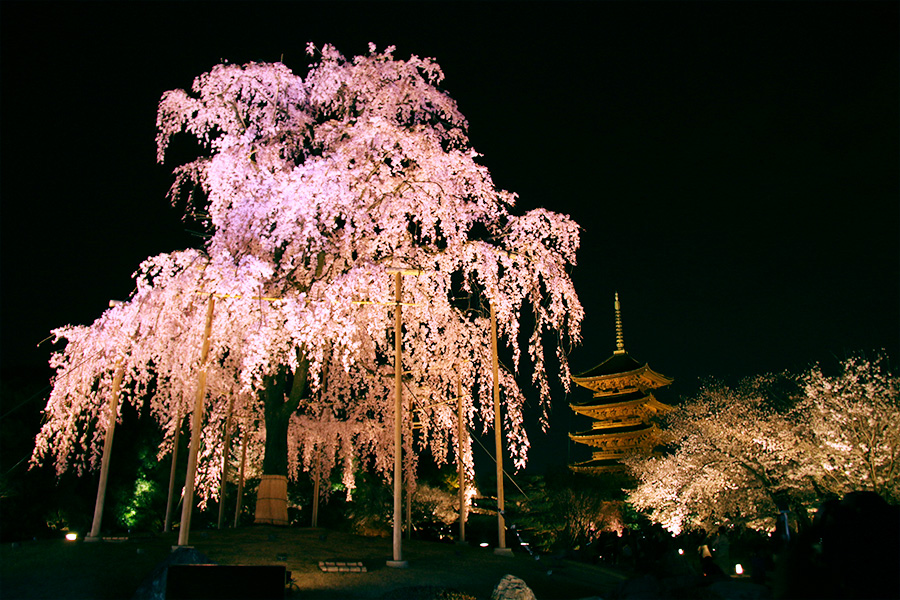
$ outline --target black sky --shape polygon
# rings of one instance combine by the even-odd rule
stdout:
[[[900,205],[898,201],[898,47],[898,2],[569,2],[91,3],[0,3],[0,146],[2,366],[6,370],[45,364],[52,347],[35,345],[57,325],[92,322],[112,298],[126,298],[133,287],[129,276],[146,256],[200,243],[164,198],[173,166],[155,164],[155,105],[164,90],[190,86],[192,79],[220,61],[283,61],[297,73],[306,72],[306,42],[331,43],[347,56],[366,52],[368,42],[397,45],[397,56],[432,56],[444,67],[446,87],[470,122],[470,138],[500,186],[519,193],[521,209],[541,206],[571,215],[585,230],[574,281],[587,312],[584,344],[571,354],[575,370],[588,370],[614,350],[612,295],[618,290],[622,301],[626,349],[676,381],[675,394],[687,392],[704,376],[733,378],[842,358],[849,352],[886,350],[897,361],[900,333]]]

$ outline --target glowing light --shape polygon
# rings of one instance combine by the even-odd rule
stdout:
[[[744,571],[742,565],[740,564],[736,564],[735,567],[735,573],[738,575],[742,575]]]
[[[684,554],[684,550],[680,548],[679,549],[678,551],[679,555],[683,555]]]
[[[66,540],[70,541],[74,541],[78,538],[76,533],[67,533],[65,537]]]
[[[489,543],[485,542],[479,543],[480,547],[488,547],[489,545]]]

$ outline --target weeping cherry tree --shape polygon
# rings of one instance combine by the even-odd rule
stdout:
[[[442,87],[442,69],[431,59],[397,60],[392,46],[379,53],[372,44],[368,55],[346,59],[332,47],[308,48],[315,61],[303,79],[281,63],[220,64],[196,79],[191,90],[166,91],[159,104],[157,144],[160,163],[174,137],[194,140],[198,149],[191,159],[176,166],[170,196],[206,226],[209,236],[203,246],[146,259],[136,274],[137,291],[125,304],[111,308],[90,326],[63,327],[54,333],[67,344],[51,360],[58,371],[32,461],[52,458],[60,471],[71,464],[95,466],[107,423],[103,410],[115,370],[122,369],[124,400],[148,407],[167,432],[159,453],[168,453],[180,417],[189,414],[201,370],[207,381],[198,485],[202,502],[216,497],[223,450],[220,439],[226,404],[231,398],[262,460],[263,475],[295,478],[303,471],[340,466],[349,489],[356,464],[364,458],[388,478],[394,455],[392,437],[394,317],[402,309],[401,335],[407,430],[413,413],[421,428],[418,440],[442,464],[456,447],[456,391],[459,383],[465,391],[465,425],[486,431],[493,421],[490,307],[496,312],[499,339],[512,359],[499,373],[506,445],[517,468],[525,464],[530,443],[523,425],[524,396],[515,375],[527,363],[546,427],[550,395],[544,347],[550,340],[564,386],[569,384],[566,349],[579,341],[583,312],[567,270],[575,264],[580,229],[569,217],[541,209],[514,215],[515,194],[497,189],[467,137],[467,121]],[[207,359],[200,361],[208,307],[213,314]],[[403,279],[402,303],[396,303],[394,271],[418,273]],[[471,447],[455,458],[472,470]]]

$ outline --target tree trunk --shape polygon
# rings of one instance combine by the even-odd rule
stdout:
[[[289,373],[286,367],[282,367],[277,374],[266,378],[264,388],[261,393],[264,404],[264,410],[266,434],[263,474],[258,491],[254,523],[259,524],[288,525],[287,503],[287,437],[290,420],[306,391],[308,370],[308,361],[303,357],[296,372]]]
[[[287,476],[287,433],[291,415],[287,408],[283,391],[283,386],[279,385],[274,390],[271,386],[265,390],[265,429],[266,433],[264,458],[263,463],[263,474],[270,475]]]

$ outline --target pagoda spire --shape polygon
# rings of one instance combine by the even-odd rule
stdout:
[[[617,291],[616,291],[614,306],[615,310],[616,328],[616,349],[613,353],[617,355],[625,353],[622,326],[620,304]]]

